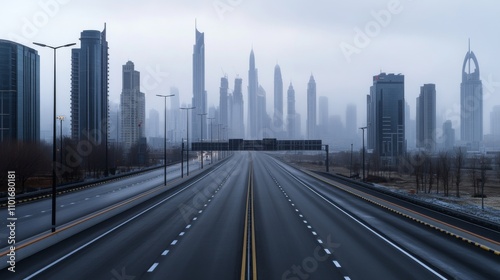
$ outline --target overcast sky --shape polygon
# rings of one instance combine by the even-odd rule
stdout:
[[[459,118],[461,67],[471,38],[471,47],[478,59],[485,94],[484,107],[484,131],[489,134],[489,114],[493,105],[500,105],[500,70],[500,2],[483,0],[469,1],[394,0],[344,1],[319,0],[315,1],[216,0],[169,1],[163,0],[114,0],[110,1],[90,0],[3,1],[1,12],[0,38],[12,40],[33,47],[33,41],[55,46],[73,42],[79,43],[81,30],[102,30],[106,22],[110,57],[110,101],[118,104],[121,91],[121,67],[129,60],[133,61],[137,70],[141,71],[142,90],[146,95],[147,115],[151,107],[163,111],[162,102],[154,95],[168,93],[171,86],[179,87],[181,102],[190,102],[192,95],[192,58],[195,18],[199,30],[205,33],[206,85],[209,106],[218,104],[220,76],[227,75],[232,89],[236,75],[243,78],[246,116],[249,53],[253,46],[260,83],[267,92],[268,113],[272,115],[273,93],[273,73],[276,62],[280,65],[286,90],[291,80],[296,92],[297,108],[305,128],[305,97],[309,76],[313,72],[317,85],[317,96],[328,96],[330,113],[345,116],[345,104],[357,103],[359,126],[365,123],[366,99],[373,76],[381,72],[405,74],[405,98],[411,107],[411,117],[415,117],[415,102],[420,86],[426,83],[435,83],[437,91],[438,129],[445,119],[451,119],[458,125]],[[70,116],[70,49],[59,49],[58,54],[58,114]],[[41,94],[43,110],[52,111],[52,50],[36,47],[41,57]],[[51,114],[42,114],[42,130],[50,130]]]

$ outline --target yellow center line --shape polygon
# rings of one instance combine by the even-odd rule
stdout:
[[[251,167],[249,167],[248,181],[247,188],[246,209],[244,214],[245,214],[244,236],[243,243],[242,261],[240,279],[245,280],[246,279],[245,274],[246,270],[246,266],[247,258],[246,260],[247,252],[247,241],[248,235],[247,237],[248,225],[248,218],[247,220],[249,206],[250,190],[252,174],[251,173]]]
[[[251,203],[252,201],[251,208],[251,215],[252,223],[251,221],[252,229],[251,227],[252,233],[252,258],[253,276],[253,280],[257,280],[257,273],[256,256],[256,252],[255,231],[255,223],[254,216],[255,218],[254,211],[254,194],[253,173],[253,165],[251,168],[251,186],[250,184],[251,190]]]

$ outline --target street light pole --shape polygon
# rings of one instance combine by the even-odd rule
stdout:
[[[206,118],[210,120],[211,124],[210,129],[210,133],[211,143],[213,143],[213,120],[216,118],[214,117],[209,117],[211,118]],[[214,163],[213,162],[213,148],[210,152],[210,164]]]
[[[60,48],[76,45],[76,43],[72,43],[59,46],[55,47],[39,43],[33,42],[33,44],[43,47],[47,47],[53,49],[53,54],[54,64],[53,68],[54,72],[53,77],[53,84],[54,89],[53,100],[53,151],[52,156],[53,160],[52,167],[52,222],[51,231],[54,232],[56,231],[56,50]]]
[[[367,129],[366,125],[365,127],[358,128],[362,130],[362,146],[363,144],[362,152],[363,168],[363,183],[365,180],[365,143],[364,139],[365,139],[364,135],[365,129]]]
[[[166,95],[161,95],[157,94],[156,96],[164,98],[164,183],[166,187],[167,185],[167,155],[166,157],[167,151],[166,145],[167,139],[166,133],[167,129],[167,114],[166,103],[167,97],[171,97],[175,95],[174,94]]]
[[[200,141],[202,144],[203,140],[203,120],[202,122],[203,116],[207,115],[207,113],[200,113],[198,114],[200,117],[200,124],[201,132]],[[203,149],[201,152],[201,169],[203,169]]]
[[[187,156],[186,161],[186,165],[187,171],[186,176],[189,176],[189,110],[195,109],[197,107],[182,107],[179,109],[186,110],[187,119],[187,124],[186,135],[187,133],[186,152]]]

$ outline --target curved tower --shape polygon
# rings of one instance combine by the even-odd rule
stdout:
[[[461,139],[467,146],[470,150],[479,150],[483,137],[483,98],[482,83],[480,77],[480,72],[478,62],[476,56],[470,49],[470,42],[469,44],[469,49],[465,56],[465,57],[462,69],[462,77],[460,97],[461,104],[460,127]],[[471,73],[472,62],[473,64],[473,70]]]

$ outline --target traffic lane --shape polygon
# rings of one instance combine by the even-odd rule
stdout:
[[[428,216],[432,216],[437,219],[441,221],[459,228],[464,229],[468,231],[495,241],[500,242],[500,234],[499,232],[464,220],[454,217],[448,215],[425,207],[414,204],[410,202],[399,199],[393,196],[388,195],[366,187],[361,186],[338,177],[328,176],[329,179],[336,181],[344,185],[346,185],[354,189],[359,190],[376,197],[379,197],[392,203],[394,203],[402,206],[413,211],[415,211]]]
[[[423,266],[400,251],[395,247],[386,242],[366,228],[355,221],[341,211],[327,203],[296,181],[291,176],[280,169],[268,158],[267,165],[272,174],[293,200],[297,206],[301,207],[305,217],[309,219],[312,226],[316,229],[318,233],[334,245],[333,256],[352,279],[371,279],[375,276],[381,279],[439,279],[434,273],[428,270]],[[347,196],[346,204],[350,204],[349,209],[357,207],[364,202],[357,202]],[[377,213],[368,213],[367,216],[377,217]]]
[[[106,207],[147,191],[159,185],[163,185],[163,170],[155,170],[145,174],[141,174],[136,177],[130,177],[115,181],[103,184],[99,186],[57,196],[57,226],[59,226],[102,209]],[[25,204],[21,204],[16,207],[16,216],[19,219],[16,221],[17,241],[19,242],[35,235],[51,229],[52,209],[52,203],[51,198]],[[2,226],[0,230],[0,249],[7,246],[7,239],[8,229]],[[167,178],[170,181],[180,177],[180,171],[177,170]],[[3,219],[2,225],[6,223],[6,219]],[[4,215],[7,215],[7,209],[4,210]]]
[[[301,210],[292,205],[294,197],[288,196],[278,188],[267,171],[262,159],[254,152],[254,199],[256,246],[257,270],[258,278],[263,279],[344,279],[345,275],[336,266],[328,253],[331,249],[326,239],[314,234],[314,230],[307,219],[301,216]]]
[[[247,174],[248,176],[248,159],[242,159],[236,165],[230,177],[217,186],[215,195],[206,197],[203,212],[186,211],[191,213],[188,217],[190,222],[187,226],[191,225],[188,231],[184,231],[183,237],[174,245],[165,249],[169,251],[166,256],[161,256],[154,262],[158,264],[151,272],[142,275],[142,279],[238,279],[240,275],[244,226]],[[166,242],[171,244],[173,240],[167,238]]]
[[[368,202],[308,176],[288,166],[287,170],[292,171],[294,176],[297,175],[316,191],[344,209],[386,237],[427,263],[448,275],[459,278],[491,279],[500,274],[500,267],[498,257],[477,247],[413,221],[377,205]]]
[[[190,205],[197,208],[196,200],[197,193],[191,190],[195,187],[202,189],[207,186],[209,181],[221,180],[231,166],[223,165],[211,176],[208,176],[179,193],[185,186],[161,194],[131,209],[55,245],[18,263],[19,274],[24,277],[49,265],[60,258],[116,226],[126,221],[143,211],[169,197],[168,200],[115,230],[81,250],[56,264],[36,277],[35,279],[109,279],[114,277],[116,273],[125,269],[128,275],[140,275],[145,272],[165,245],[163,240],[175,237],[186,223],[181,211],[181,205]],[[0,279],[4,279],[1,274],[9,276],[5,269],[0,272]]]

